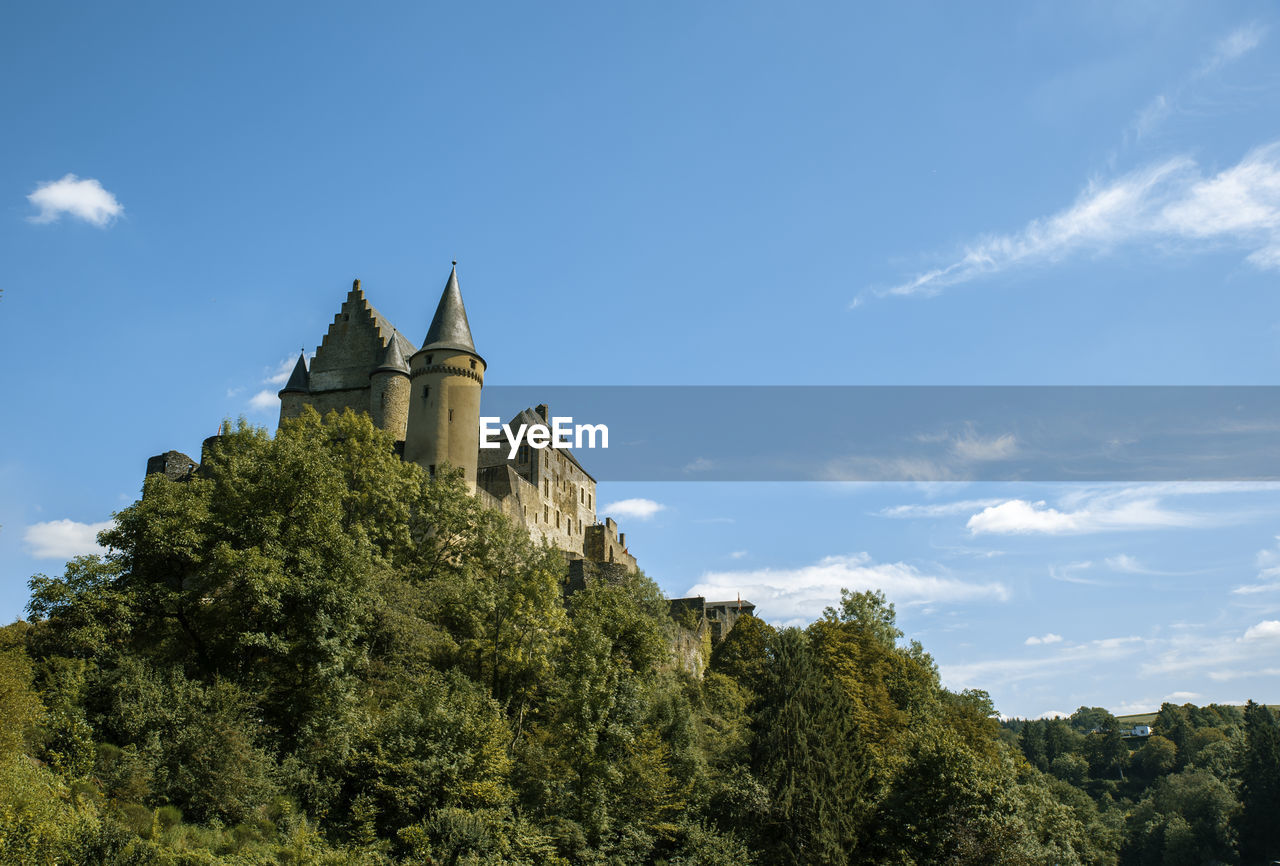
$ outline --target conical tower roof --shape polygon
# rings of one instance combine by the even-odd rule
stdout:
[[[287,383],[280,393],[293,392],[301,392],[305,393],[309,391],[309,376],[304,353],[300,353],[299,358],[293,370]]]
[[[439,349],[464,351],[477,356],[457,279],[455,262],[420,351]]]
[[[401,350],[397,332],[392,337],[384,353],[379,366],[374,372],[390,371],[408,375],[409,369]]]

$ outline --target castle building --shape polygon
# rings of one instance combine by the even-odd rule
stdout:
[[[347,410],[367,413],[377,427],[391,434],[403,459],[419,464],[433,477],[445,464],[461,470],[470,489],[481,502],[527,528],[532,536],[565,552],[568,562],[565,591],[576,592],[592,579],[614,579],[637,570],[637,563],[612,517],[597,519],[596,479],[581,465],[570,449],[520,446],[512,456],[507,448],[480,449],[480,401],[487,365],[475,347],[456,274],[455,262],[421,346],[417,347],[370,304],[356,280],[308,366],[304,351],[280,393],[280,422],[297,416],[309,405],[322,414]],[[746,600],[710,602],[701,596],[670,600],[672,616],[687,624],[675,648],[685,668],[699,673],[705,661],[700,649],[704,635],[714,642],[724,639],[740,616],[754,612],[755,606]],[[161,473],[174,482],[186,481],[200,471],[198,463],[179,451],[170,451],[148,459],[146,474]],[[550,408],[544,404],[522,410],[510,421],[511,427],[551,424]]]
[[[587,559],[633,571],[637,566],[613,520],[597,521],[596,482],[569,449],[520,447],[512,458],[506,448],[479,449],[480,398],[487,364],[475,348],[454,265],[419,349],[368,302],[357,279],[323,338],[309,367],[303,353],[280,394],[280,421],[296,416],[309,404],[319,412],[350,410],[369,413],[375,425],[393,435],[403,459],[419,464],[432,475],[446,463],[461,470],[468,485],[486,506],[499,510],[574,559]],[[511,422],[512,426],[550,423],[547,405],[521,411]]]

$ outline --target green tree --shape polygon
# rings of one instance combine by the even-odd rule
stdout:
[[[769,650],[770,663],[760,698],[754,745],[754,764],[772,799],[770,819],[760,834],[772,862],[806,864],[847,863],[858,845],[870,807],[863,797],[869,774],[869,762],[853,722],[853,709],[842,689],[824,674],[807,635],[797,629],[786,629],[778,633]]]
[[[1244,711],[1245,729],[1245,747],[1239,770],[1240,796],[1243,807],[1239,819],[1240,853],[1245,863],[1267,863],[1280,857],[1280,750],[1280,727],[1273,712],[1266,706],[1249,701]]]
[[[1126,862],[1148,866],[1196,866],[1200,864],[1232,862],[1236,857],[1236,838],[1233,825],[1239,806],[1238,800],[1227,784],[1203,770],[1188,770],[1161,778],[1135,808],[1128,822],[1126,846]]]

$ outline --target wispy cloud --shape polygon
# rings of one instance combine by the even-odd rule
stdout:
[[[610,503],[598,511],[603,514],[616,517],[643,520],[648,520],[661,511],[665,510],[666,506],[650,499],[640,498],[631,498]]]
[[[82,179],[73,174],[67,174],[62,179],[42,184],[33,192],[27,196],[29,202],[39,209],[39,213],[28,218],[32,223],[50,223],[59,220],[64,214],[84,221],[99,227],[105,227],[122,214],[124,209],[113,194],[104,189],[97,179]]]
[[[689,594],[732,598],[737,593],[757,604],[771,621],[798,624],[817,618],[826,607],[839,601],[841,588],[855,591],[882,590],[894,602],[907,605],[949,602],[1004,601],[1011,597],[1008,588],[999,582],[970,582],[949,576],[928,574],[907,563],[876,563],[865,553],[826,557],[814,564],[795,568],[765,568],[752,570],[708,572],[689,590]]]
[[[880,516],[892,518],[931,518],[971,514],[976,510],[1000,504],[1007,500],[996,498],[961,500],[942,503],[910,504],[887,507],[878,512]]]
[[[1246,628],[1242,633],[1220,632],[1208,634],[1193,632],[1182,634],[1154,643],[1140,669],[1143,674],[1186,674],[1197,671],[1206,671],[1211,680],[1224,681],[1255,676],[1270,676],[1280,672],[1274,665],[1280,646],[1280,620],[1264,620]],[[1271,667],[1256,668],[1258,661],[1270,661]],[[1270,654],[1270,658],[1260,659],[1260,654]]]
[[[1062,642],[1064,638],[1060,635],[1055,633],[1048,633],[1042,636],[1029,636],[1023,643],[1028,646],[1041,645],[1048,645]]]
[[[257,391],[248,399],[248,406],[253,411],[262,412],[279,407],[278,391],[288,380],[297,362],[297,355],[283,359],[273,366],[264,369],[260,384],[271,386]],[[244,388],[228,389],[228,398],[241,393]],[[308,361],[314,358],[313,352],[307,355]]]
[[[1274,142],[1248,153],[1238,164],[1206,177],[1191,157],[1176,157],[1139,169],[1111,181],[1092,181],[1071,206],[1046,218],[1035,219],[1017,233],[985,237],[968,246],[957,260],[942,268],[930,270],[878,294],[898,296],[936,294],[947,287],[1018,267],[1053,263],[1085,252],[1106,252],[1121,245],[1138,242],[1158,244],[1163,248],[1228,246],[1247,251],[1246,260],[1259,269],[1280,269],[1280,142]]]
[[[1113,663],[1133,656],[1142,651],[1147,642],[1137,636],[1122,636],[1095,640],[1079,644],[1060,643],[1051,655],[1033,655],[993,659],[969,663],[940,665],[940,674],[945,685],[954,689],[976,687],[987,688],[1045,676],[1060,670],[1076,673],[1092,665]]]
[[[964,460],[973,461],[992,461],[1008,459],[1018,452],[1017,441],[1013,434],[1005,434],[997,437],[983,438],[971,434],[956,438],[951,447],[954,454]]]
[[[1127,554],[1122,553],[1115,556],[1106,558],[1105,563],[1111,570],[1119,572],[1135,574],[1146,574],[1151,573],[1149,569],[1145,568],[1137,559]]]
[[[1125,135],[1126,142],[1136,142],[1152,134],[1171,116],[1179,111],[1190,90],[1221,69],[1255,49],[1266,37],[1266,28],[1258,23],[1252,23],[1238,28],[1217,41],[1207,56],[1188,74],[1167,90],[1157,95],[1138,112]]]
[[[287,358],[278,363],[263,381],[267,384],[282,386],[287,382],[297,362],[297,358]]]
[[[1073,511],[1063,511],[1049,506],[1043,501],[1032,502],[1020,499],[1012,499],[997,505],[987,507],[967,520],[966,527],[972,534],[1045,534],[1049,535],[1080,534],[1110,531],[1198,526],[1205,524],[1205,518],[1192,514],[1167,510],[1155,499],[1144,499],[1115,503],[1095,503]]]
[[[113,525],[111,520],[94,523],[84,523],[64,519],[33,524],[26,527],[23,536],[24,545],[31,557],[67,560],[79,555],[100,554],[106,551],[97,544],[97,534]]]
[[[1237,595],[1249,595],[1267,592],[1280,591],[1280,543],[1271,548],[1260,550],[1256,556],[1256,562],[1259,569],[1256,582],[1235,587],[1232,592]],[[1280,542],[1280,536],[1277,536],[1276,542]]]
[[[254,410],[261,411],[269,409],[277,406],[279,402],[278,392],[268,389],[264,389],[256,393],[250,398],[249,403],[250,408]]]

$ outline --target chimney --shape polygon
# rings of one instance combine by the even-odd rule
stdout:
[[[549,409],[547,404],[540,404],[535,408],[535,412],[545,421],[548,421]]]

